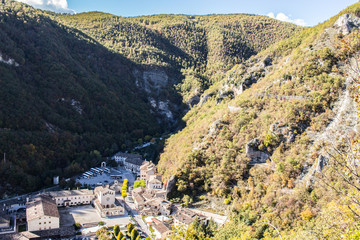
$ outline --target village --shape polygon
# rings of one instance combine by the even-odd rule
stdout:
[[[149,161],[143,161],[141,154],[117,153],[111,158],[117,162],[117,167],[107,167],[106,162],[102,162],[101,166],[92,168],[76,178],[77,185],[83,188],[63,190],[58,191],[49,189],[35,193],[1,201],[0,218],[0,239],[96,239],[96,232],[103,227],[111,229],[117,225],[123,233],[127,233],[127,226],[131,223],[135,226],[142,240],[148,237],[152,239],[166,239],[173,233],[173,229],[185,229],[195,220],[207,224],[210,219],[221,225],[226,221],[226,217],[182,207],[167,200],[168,187],[163,184],[161,176],[157,174],[156,165]],[[59,177],[54,177],[54,186],[59,185]]]

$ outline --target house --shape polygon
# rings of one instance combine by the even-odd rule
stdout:
[[[166,193],[165,191],[158,191],[158,190],[139,187],[140,188],[135,188],[132,192],[132,194],[136,209],[140,210],[142,215],[154,215],[152,216],[161,215],[170,215],[171,213],[172,203],[168,201],[165,199]]]
[[[139,210],[142,215],[149,215],[153,216],[162,215],[170,215],[171,213],[172,207],[172,203],[168,201],[165,199],[166,193],[165,191],[161,190],[152,189],[141,187],[137,188],[136,188],[132,191],[132,195],[135,205],[136,209]]]
[[[186,208],[181,208],[183,209],[179,209],[177,213],[173,216],[174,218],[174,223],[175,227],[179,226],[183,226],[186,228],[196,219],[205,223],[206,225],[207,223],[207,218],[203,215],[197,213],[191,210]]]
[[[156,168],[155,164],[149,161],[144,161],[140,168],[140,179],[143,180],[147,181],[151,175],[155,175]]]
[[[55,201],[58,207],[59,206],[71,206],[80,205],[91,204],[91,203],[94,198],[94,192],[91,190],[86,189],[83,189],[79,190],[71,190],[57,191],[49,192],[49,194]]]
[[[144,203],[144,211],[142,212],[149,211],[149,209],[151,209],[153,213],[152,215],[154,216],[161,215],[170,215],[171,213],[172,203],[164,199],[160,198],[154,198],[156,199],[149,200]],[[151,215],[149,214],[142,214],[145,215]]]
[[[142,210],[144,207],[145,200],[142,195],[137,193],[133,193],[133,198],[135,206],[136,209],[138,210]]]
[[[140,174],[140,166],[141,166],[143,162],[142,158],[129,158],[125,160],[124,165],[125,169],[136,174]]]
[[[104,187],[102,186],[96,187],[94,190],[96,196],[96,200],[94,202],[95,207],[97,211],[100,216],[105,218],[106,217],[124,215],[125,213],[124,204],[122,201],[115,198],[115,190],[111,189],[108,185]]]
[[[162,189],[162,185],[161,176],[155,175],[150,175],[148,181],[146,183],[147,188],[152,189],[158,189],[158,190]]]
[[[152,233],[155,235],[155,239],[168,239],[172,233],[171,222],[167,221],[161,221],[155,218],[153,218],[153,222],[149,225],[153,228],[154,232]]]
[[[142,156],[138,154],[133,154],[118,152],[120,153],[115,154],[112,158],[114,160],[119,164],[124,165],[125,165],[125,160],[130,159],[142,159]]]
[[[162,185],[161,176],[157,175],[156,174],[156,167],[154,163],[148,161],[144,161],[141,166],[140,169],[140,178],[141,180],[145,180],[147,188],[152,189],[162,189]]]
[[[57,206],[55,201],[50,196],[46,195],[41,195],[26,204],[26,213],[27,225],[28,231],[38,231],[52,229],[56,229],[60,227],[60,218]]]
[[[170,236],[172,232],[172,229],[171,225],[173,221],[172,222],[172,218],[169,218],[165,216],[161,216],[155,217],[152,216],[144,218],[144,221],[149,228],[151,227],[154,231],[151,233],[154,235],[154,239],[166,239]]]

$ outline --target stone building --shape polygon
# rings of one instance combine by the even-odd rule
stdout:
[[[44,195],[40,195],[42,196],[37,197],[31,201],[26,204],[26,211],[27,227],[28,231],[39,231],[43,230],[56,229],[60,227],[60,218],[57,206],[55,201],[50,196]]]
[[[160,198],[156,198],[144,202],[143,207],[144,205],[142,212],[141,210],[142,215],[150,215],[154,216],[161,215],[171,215],[172,203],[164,199]]]
[[[142,159],[142,156],[138,154],[133,154],[118,152],[120,153],[115,154],[112,158],[114,160],[115,160],[118,164],[125,165],[125,161],[129,159]]]
[[[172,203],[168,201],[164,198],[165,194],[159,194],[157,193],[161,191],[157,191],[141,187],[139,188],[133,189],[132,194],[136,209],[139,210],[142,215],[150,215],[154,216],[159,215],[171,215]]]
[[[155,189],[159,190],[162,189],[163,185],[161,180],[161,176],[157,175],[156,172],[156,167],[154,163],[148,161],[144,161],[140,168],[140,178],[141,180],[145,180],[146,184],[146,187],[149,189]]]
[[[149,161],[144,161],[140,168],[140,179],[145,181],[149,179],[149,176],[154,175],[155,175],[156,168],[155,164]]]
[[[146,183],[147,188],[150,189],[154,189],[161,190],[163,186],[162,184],[161,177],[162,176],[155,175],[151,175],[150,177],[149,175],[149,179]]]
[[[175,215],[173,216],[174,220],[174,223],[175,227],[180,226],[182,226],[186,228],[196,219],[205,223],[206,225],[207,223],[207,218],[203,215],[197,213],[191,210],[186,208],[181,208],[183,209],[179,209]]]
[[[94,191],[96,196],[96,198],[94,202],[95,207],[97,210],[99,215],[104,218],[114,216],[125,215],[124,204],[121,200],[115,198],[115,191],[107,186],[104,187],[100,186],[101,187],[96,187]]]
[[[171,221],[161,221],[155,218],[154,218],[152,223],[150,225],[153,229],[154,230],[153,234],[155,235],[155,239],[168,239],[173,232],[172,229],[171,225]]]
[[[140,158],[129,158],[125,160],[124,165],[125,169],[135,174],[140,174],[140,168],[143,162],[144,161]]]
[[[55,200],[58,207],[63,206],[71,206],[80,205],[91,204],[91,203],[95,196],[94,197],[94,192],[91,190],[86,189],[82,189],[80,190],[74,190],[54,191],[49,193],[50,196]]]

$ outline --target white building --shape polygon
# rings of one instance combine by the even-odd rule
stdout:
[[[95,196],[94,197],[94,192],[91,190],[86,189],[83,189],[79,190],[72,190],[58,191],[50,192],[49,195],[56,201],[56,205],[60,207],[61,206],[69,206],[82,205],[91,204],[91,203]]]
[[[155,237],[155,239],[169,239],[169,238],[173,232],[172,229],[171,224],[171,220],[169,221],[162,221],[156,218],[152,218],[152,222],[149,224],[152,228],[154,230],[153,233]]]
[[[115,191],[109,188],[110,187],[105,187],[99,186],[101,187],[96,187],[95,190],[94,190],[98,200],[99,200],[99,203],[104,207],[110,208],[113,204],[114,206],[115,198]]]
[[[155,175],[151,175],[150,177],[149,175],[149,179],[146,183],[147,188],[149,189],[153,189],[160,190],[162,189],[162,185],[161,176]]]
[[[142,156],[138,154],[135,154],[123,153],[120,152],[116,154],[111,158],[114,160],[118,163],[123,165],[125,164],[125,160],[130,159],[137,159],[142,158]]]
[[[148,161],[144,161],[141,166],[140,169],[140,179],[143,180],[147,181],[149,178],[149,176],[154,175],[156,170],[156,167],[154,163]]]
[[[124,215],[125,213],[124,207],[124,203],[122,201],[115,198],[115,192],[114,190],[109,188],[109,186],[104,187],[100,186],[101,187],[96,187],[94,191],[96,195],[97,199],[93,202],[100,216],[106,218],[106,217]]]
[[[50,196],[43,195],[36,198],[27,204],[26,212],[27,224],[28,231],[39,231],[43,230],[56,229],[60,227],[60,218],[56,203]]]

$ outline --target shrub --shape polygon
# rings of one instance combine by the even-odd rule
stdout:
[[[224,198],[224,203],[225,205],[229,205],[230,204],[230,200],[226,198],[225,200]]]
[[[140,187],[145,187],[146,185],[145,180],[138,180],[140,181],[135,181],[134,185],[134,189]]]
[[[127,191],[126,190],[122,190],[122,192],[121,193],[123,198],[126,198],[127,196]]]
[[[77,230],[81,229],[81,224],[79,223],[74,223],[74,227],[76,231]]]
[[[310,209],[308,207],[307,209],[302,212],[301,211],[301,216],[303,220],[307,220],[308,221],[314,217],[314,215]]]
[[[97,224],[100,226],[104,226],[106,224],[102,221],[101,221]]]

